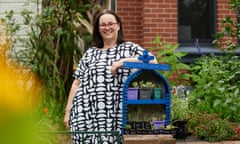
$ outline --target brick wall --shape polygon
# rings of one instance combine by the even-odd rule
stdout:
[[[167,0],[169,1],[163,0],[144,0],[143,5],[143,32],[143,45],[146,47],[151,47],[150,43],[156,36],[160,35],[165,38],[165,40],[169,42],[174,43],[177,41],[177,0]]]
[[[218,31],[222,28],[221,23],[222,19],[226,17],[226,16],[230,16],[235,19],[236,19],[236,15],[234,11],[230,10],[229,9],[229,3],[228,5],[229,0],[217,0],[217,5],[216,7],[217,11],[216,9],[217,16],[217,20],[216,18],[217,22],[217,29]]]
[[[121,18],[123,24],[124,36],[125,40],[130,41],[137,42],[135,43],[141,44],[142,38],[142,0],[117,0],[117,12],[118,14]]]
[[[141,45],[146,48],[151,47],[151,42],[157,35],[161,35],[165,41],[174,44],[178,43],[177,30],[177,24],[178,26],[177,19],[178,18],[177,11],[177,0],[117,0],[117,12],[122,19],[125,38],[126,40],[135,42]],[[229,10],[228,0],[217,0],[216,10],[217,18],[216,17],[217,23],[217,28],[219,31],[220,27],[219,24],[220,20],[228,15],[235,17],[234,12]]]

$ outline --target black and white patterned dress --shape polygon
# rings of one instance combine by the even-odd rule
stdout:
[[[70,127],[72,132],[79,131],[88,131],[92,132],[101,131],[121,131],[122,119],[122,91],[123,83],[129,75],[131,71],[128,69],[119,68],[117,75],[112,76],[110,70],[113,63],[123,58],[134,57],[142,55],[144,49],[138,45],[134,43],[130,42],[126,42],[117,46],[110,48],[106,50],[101,50],[94,47],[87,50],[80,61],[77,69],[75,73],[74,72],[74,77],[79,79],[81,82],[80,86],[77,91],[72,104],[70,119]],[[99,144],[98,140],[96,135],[90,134],[88,135],[84,135],[84,143],[89,144]],[[116,136],[106,135],[101,137],[103,141],[102,144],[112,144],[116,143]],[[73,144],[78,144],[82,143],[82,136],[78,134],[72,134]]]

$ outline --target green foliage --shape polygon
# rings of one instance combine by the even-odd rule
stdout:
[[[55,100],[52,100],[47,103],[41,104],[37,107],[33,113],[32,117],[34,118],[33,121],[36,128],[36,129],[34,132],[35,135],[37,135],[35,139],[36,142],[39,143],[58,144],[66,143],[70,143],[71,141],[71,137],[70,133],[66,132],[68,131],[63,124],[63,114],[65,111],[65,110],[62,106],[57,104]]]
[[[221,117],[233,122],[237,121],[240,122],[239,118],[240,116],[239,112],[240,108],[239,104],[240,102],[240,80],[239,82],[240,76],[240,64],[239,57],[227,55],[228,56],[208,56],[200,58],[192,67],[192,80],[195,84],[194,90],[191,91],[190,96],[190,100],[189,98],[191,109],[198,111],[204,111],[212,113],[220,113]]]
[[[6,11],[6,15],[5,18],[1,18],[2,23],[6,24],[5,26],[7,35],[10,37],[12,37],[16,32],[17,31],[21,28],[20,27],[19,25],[16,25],[16,19],[13,18],[14,13],[12,9],[11,11],[7,12]]]
[[[240,100],[240,64],[239,57],[234,54],[238,48],[239,44],[236,40],[240,38],[240,5],[239,0],[230,0],[229,2],[230,8],[236,11],[237,16],[236,20],[229,16],[223,19],[222,24],[223,27],[221,31],[214,35],[216,39],[213,42],[217,48],[226,52],[226,55],[220,56],[216,56],[212,55],[199,58],[192,66],[191,74],[192,80],[194,84],[194,89],[190,92],[189,97],[189,107],[192,113],[189,117],[188,126],[192,131],[194,135],[209,141],[233,140],[239,139],[240,130],[239,125],[240,120],[239,119],[240,115],[239,114],[240,108],[239,104]]]
[[[176,120],[186,120],[187,118],[187,116],[190,111],[188,106],[188,102],[186,98],[187,97],[180,97],[177,92],[176,92],[172,94],[171,97],[171,118],[173,121]]]
[[[218,114],[210,114],[206,113],[202,112],[204,113],[192,113],[188,121],[188,125],[191,132],[196,136],[202,139],[212,142],[216,141],[229,140],[234,140],[239,139],[239,133],[237,125],[234,124],[224,119],[220,118]]]
[[[50,0],[52,1],[43,0],[43,8],[39,14],[34,15],[31,11],[23,10],[21,14],[24,20],[24,25],[31,30],[26,30],[29,38],[19,38],[14,40],[18,40],[24,45],[25,49],[13,49],[14,53],[14,59],[23,65],[29,68],[40,77],[40,79],[44,86],[44,92],[43,103],[54,103],[57,105],[64,107],[72,82],[73,67],[81,57],[85,47],[90,46],[91,36],[91,22],[92,18],[91,12],[93,12],[96,7],[90,0],[81,0],[83,1],[75,0],[68,1],[58,0]],[[20,27],[13,18],[14,12],[10,10],[6,17],[8,32],[14,35],[20,28],[23,29],[26,27]]]
[[[169,80],[170,80],[171,85],[177,85],[178,83],[182,84],[186,82],[182,80],[187,80],[189,79],[189,75],[186,73],[182,73],[181,70],[190,70],[190,68],[188,65],[181,62],[181,58],[185,56],[186,56],[187,53],[183,52],[177,52],[176,49],[177,49],[179,45],[177,44],[173,45],[169,43],[167,43],[160,37],[162,36],[158,36],[151,42],[157,46],[152,47],[150,50],[155,51],[157,51],[157,53],[156,57],[159,63],[163,63],[170,64],[171,68],[170,67],[170,71],[162,72],[165,77]],[[170,78],[173,75],[177,78],[171,82]]]
[[[63,120],[67,98],[72,82],[73,67],[81,57],[85,47],[88,47],[91,43],[91,28],[92,14],[97,7],[89,0],[73,0],[69,1],[59,0],[50,0],[52,1],[43,0],[43,8],[39,14],[35,15],[32,12],[25,10],[21,13],[24,20],[24,28],[17,24],[13,16],[14,12],[12,11],[8,12],[5,19],[7,34],[12,38],[13,38],[18,30],[27,31],[27,39],[21,38],[12,39],[12,43],[19,41],[23,44],[24,49],[16,49],[15,47],[11,47],[11,52],[13,52],[12,58],[28,69],[30,69],[40,78],[39,81],[44,87],[39,88],[42,92],[41,101],[34,112],[33,111],[29,117],[34,124],[33,127],[37,129],[31,132],[36,138],[37,143],[46,143],[51,144],[70,143],[71,141],[70,133],[62,134],[54,134],[48,132],[64,131],[68,131],[63,124]],[[17,131],[22,131],[22,128]],[[27,83],[30,85],[33,83]]]
[[[222,30],[214,35],[215,39],[213,42],[218,49],[225,51],[232,52],[236,52],[239,46],[239,42],[235,42],[240,39],[240,5],[239,0],[230,0],[228,4],[229,4],[230,8],[236,12],[237,18],[235,19],[229,16],[225,17],[222,21],[222,26],[223,26]]]

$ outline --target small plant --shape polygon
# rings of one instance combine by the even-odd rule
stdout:
[[[157,130],[157,126],[152,126],[152,130]]]
[[[140,88],[153,88],[157,87],[156,83],[155,83],[148,81],[140,81],[139,86],[140,84]]]
[[[127,124],[126,123],[125,129],[129,130],[132,129],[131,125]]]
[[[172,130],[176,128],[176,126],[169,124],[171,125],[167,125],[165,129],[166,130]]]
[[[171,66],[170,71],[161,71],[161,72],[169,81],[171,85],[178,85],[179,83],[183,84],[190,83],[188,82],[189,78],[189,74],[185,72],[189,70],[190,70],[190,66],[181,62],[181,58],[187,55],[187,53],[185,52],[178,52],[176,51],[179,46],[179,44],[177,44],[173,45],[164,41],[161,36],[157,36],[152,42],[152,43],[154,46],[149,50],[156,51],[157,53],[156,57],[159,63],[165,63],[170,65]]]
[[[140,81],[134,81],[132,84],[133,87],[144,88],[153,88],[160,87],[160,85],[156,83],[151,81],[146,81],[142,80]]]

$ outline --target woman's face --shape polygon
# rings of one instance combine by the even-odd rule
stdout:
[[[118,36],[118,31],[120,28],[119,24],[116,20],[115,16],[111,14],[105,14],[101,16],[99,20],[99,31],[102,37],[103,41],[114,40],[116,41]]]

